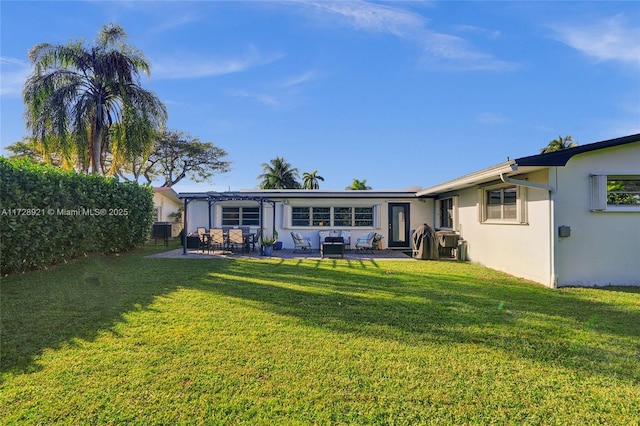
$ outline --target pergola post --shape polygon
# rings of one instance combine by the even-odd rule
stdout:
[[[183,241],[183,255],[187,255],[187,246],[188,236],[187,238],[188,230],[188,226],[187,211],[189,200],[190,199],[186,198],[184,200],[184,206],[183,229],[182,233]]]

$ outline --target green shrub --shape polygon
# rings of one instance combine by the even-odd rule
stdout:
[[[33,163],[27,160],[10,160],[0,157],[0,252],[1,270],[3,274],[37,268],[59,263],[71,258],[91,252],[118,252],[128,250],[144,243],[148,236],[153,219],[153,192],[151,187],[119,182],[112,178],[94,175],[85,175],[64,171],[58,168]]]

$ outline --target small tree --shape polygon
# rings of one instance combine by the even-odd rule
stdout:
[[[576,147],[578,144],[574,142],[572,136],[568,135],[563,137],[559,134],[558,138],[551,141],[549,143],[546,147],[541,149],[541,153],[546,153],[553,152],[570,148]]]
[[[303,183],[302,185],[303,189],[310,189],[312,190],[319,189],[319,181],[324,181],[323,177],[318,175],[318,171],[314,170],[313,172],[304,172],[302,177]]]
[[[351,186],[346,187],[345,189],[348,190],[368,190],[372,189],[370,186],[366,185],[366,179],[363,180],[359,180],[354,178],[352,183]]]
[[[261,189],[300,189],[301,185],[298,179],[299,170],[295,168],[282,157],[277,157],[268,163],[263,163],[262,165],[264,173],[258,176],[258,179],[262,179],[260,186]]]

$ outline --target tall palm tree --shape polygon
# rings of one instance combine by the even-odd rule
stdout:
[[[570,148],[576,147],[578,144],[574,142],[572,136],[568,135],[563,138],[560,134],[559,137],[549,142],[549,143],[545,148],[541,149],[541,153],[546,153],[553,152]]]
[[[302,186],[303,189],[310,189],[312,190],[319,189],[319,181],[324,181],[323,177],[318,175],[318,171],[314,170],[313,172],[304,172],[302,178],[303,183]]]
[[[359,180],[354,178],[352,183],[351,186],[346,187],[345,189],[350,190],[368,190],[372,189],[371,187],[366,185],[366,179],[362,180]]]
[[[57,151],[68,157],[76,154],[83,170],[88,171],[90,161],[93,173],[103,173],[107,153],[116,159],[131,157],[149,150],[153,141],[152,130],[160,128],[168,118],[165,107],[154,93],[143,89],[140,84],[140,72],[150,76],[150,67],[142,52],[124,43],[127,35],[120,26],[111,24],[102,28],[93,46],[85,47],[82,42],[70,42],[66,45],[57,45],[46,43],[35,45],[29,52],[29,57],[34,67],[34,72],[26,81],[23,96],[26,107],[27,127],[32,130],[34,138],[42,145],[45,151]],[[117,152],[110,152],[112,139],[117,142]],[[117,168],[118,161],[111,160],[111,168]]]
[[[260,186],[261,189],[300,189],[301,185],[298,180],[299,176],[299,172],[297,168],[293,168],[291,164],[286,161],[283,157],[277,157],[268,163],[263,163],[262,165],[264,173],[258,176],[258,179],[262,179]]]

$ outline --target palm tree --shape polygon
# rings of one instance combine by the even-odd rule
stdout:
[[[541,153],[546,153],[553,152],[575,147],[579,144],[573,142],[572,136],[568,135],[563,138],[560,134],[559,137],[549,142],[549,143],[545,148],[541,149]]]
[[[281,157],[277,157],[268,163],[263,163],[262,165],[264,173],[258,176],[258,179],[262,179],[260,186],[261,189],[300,189],[301,185],[298,180],[298,176],[299,172],[297,168],[293,168],[291,164]]]
[[[32,130],[34,138],[41,144],[45,152],[57,151],[66,157],[77,156],[81,170],[88,171],[90,161],[93,173],[103,173],[107,154],[111,155],[111,174],[116,172],[119,161],[149,151],[153,141],[153,130],[160,128],[168,118],[165,107],[154,93],[143,89],[140,85],[140,72],[150,75],[150,67],[142,52],[124,43],[127,35],[120,26],[111,24],[102,28],[93,46],[85,47],[82,42],[70,42],[66,45],[38,44],[29,51],[29,57],[34,67],[34,72],[26,81],[23,96],[26,107],[27,127]],[[118,142],[116,152],[111,152],[111,139]]]
[[[359,180],[354,178],[352,183],[351,186],[346,187],[345,189],[348,190],[368,190],[372,189],[371,187],[366,185],[366,179],[365,179],[361,181]]]
[[[309,189],[313,190],[315,189],[319,189],[319,181],[324,181],[324,177],[317,175],[318,171],[314,170],[313,172],[304,172],[302,177],[303,183],[302,185],[303,189]]]

